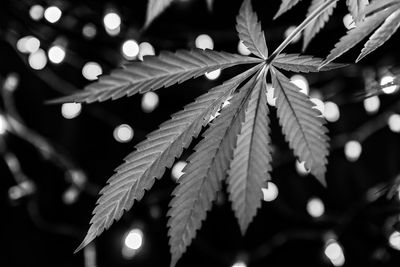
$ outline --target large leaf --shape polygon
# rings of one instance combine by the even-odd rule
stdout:
[[[335,3],[331,5],[326,9],[325,9],[321,15],[320,15],[307,26],[304,31],[303,47],[303,51],[305,50],[310,42],[315,36],[325,25],[331,15],[332,15],[333,11],[337,4],[337,2],[335,2]],[[307,16],[308,16],[313,13],[313,11],[323,4],[326,0],[313,0],[308,10]]]
[[[394,11],[393,7],[386,9],[376,13],[368,17],[367,17],[354,28],[348,31],[346,35],[340,39],[340,40],[335,46],[335,47],[321,65],[321,67],[329,63],[346,52],[357,44],[361,41],[366,37],[375,29]]]
[[[240,38],[243,42],[246,47],[255,55],[261,58],[266,59],[268,56],[268,49],[266,44],[265,37],[264,33],[261,28],[261,25],[258,21],[257,14],[253,11],[252,6],[250,0],[245,0],[242,5],[240,9],[239,14],[237,17],[237,23],[236,28]]]
[[[398,29],[400,25],[400,9],[390,15],[381,26],[381,27],[374,32],[369,39],[369,40],[365,45],[356,61],[357,62],[367,55],[375,50],[386,42]]]
[[[369,0],[347,0],[346,3],[348,7],[349,11],[353,18],[356,23],[356,24],[363,19],[362,15],[364,12],[366,7],[369,3]],[[380,1],[382,0],[377,0]]]
[[[299,161],[304,161],[306,166],[311,172],[321,183],[325,184],[325,177],[327,158],[328,153],[329,155],[328,144],[327,130],[324,125],[325,121],[320,112],[313,108],[313,104],[307,95],[301,93],[299,88],[280,72],[272,66],[272,81],[276,98],[277,114],[281,126],[286,139],[289,143]]]
[[[146,139],[136,146],[136,151],[132,153],[125,158],[125,163],[118,167],[115,174],[108,181],[108,185],[101,190],[102,196],[98,199],[96,208],[94,210],[90,228],[84,240],[77,250],[85,246],[106,229],[110,227],[114,220],[118,220],[126,210],[131,208],[135,200],[140,200],[143,196],[144,192],[152,187],[155,178],[159,178],[163,175],[165,168],[169,168],[174,161],[175,157],[179,157],[182,152],[199,133],[202,127],[206,125],[210,118],[229,97],[232,93],[242,82],[256,71],[261,66],[256,66],[251,69],[214,88],[207,93],[196,99],[196,101],[188,105],[181,111],[174,114],[170,120],[160,125],[159,129],[149,134]]]
[[[61,98],[52,102],[85,102],[89,103],[97,101],[104,101],[110,99],[117,99],[124,96],[130,96],[139,93],[143,93],[164,87],[168,87],[174,84],[183,82],[191,78],[200,76],[208,72],[241,64],[257,63],[262,60],[255,58],[242,56],[234,54],[209,50],[194,49],[193,51],[180,50],[175,53],[167,52],[163,52],[158,56],[153,56],[145,57],[144,61],[133,62],[120,69],[114,70],[110,75],[102,76],[98,81],[87,86],[84,90],[73,95]]]
[[[148,0],[147,12],[146,17],[145,28],[149,26],[153,21],[156,18],[167,8],[169,7],[174,0]]]
[[[266,93],[266,83],[265,78],[259,79],[252,93],[245,115],[245,119],[243,123],[241,131],[238,137],[233,159],[230,166],[228,181],[228,190],[230,194],[230,199],[232,203],[232,207],[238,220],[242,234],[244,234],[261,204],[263,196],[262,192],[262,188],[267,186],[267,182],[270,178],[271,160],[268,111]]]
[[[280,16],[284,13],[286,12],[294,6],[299,2],[301,1],[299,0],[282,0],[282,2],[278,11],[274,17],[274,19],[275,19]]]
[[[346,64],[342,64],[332,63],[326,65],[320,69],[318,69],[323,60],[323,59],[297,54],[279,54],[272,63],[272,65],[278,68],[283,69],[289,71],[298,72],[302,72],[306,73],[311,72],[325,71],[334,69],[346,66]]]
[[[365,8],[363,13],[360,14],[361,17],[367,16],[380,11],[388,7],[390,7],[396,5],[400,5],[400,1],[398,0],[377,0],[373,1]]]
[[[245,108],[251,91],[249,87],[254,84],[255,76],[244,86],[241,91],[232,98],[231,103],[228,107],[222,110],[221,115],[212,122],[210,128],[203,134],[204,138],[195,148],[195,153],[189,158],[189,162],[183,171],[184,173],[179,180],[179,184],[173,193],[174,197],[170,204],[171,208],[168,214],[170,218],[168,223],[170,240],[169,241],[172,256],[171,267],[175,265],[192,241],[206,216],[207,211],[211,209],[212,203],[216,198],[217,193],[220,189],[222,180],[225,178],[233,152],[244,115]]]

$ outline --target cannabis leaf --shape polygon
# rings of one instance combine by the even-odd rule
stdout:
[[[366,7],[369,3],[369,1],[367,0],[347,0],[346,3],[349,9],[349,11],[356,24],[362,20],[363,19],[362,15],[364,12]]]
[[[319,67],[323,60],[319,58],[316,58],[311,56],[295,54],[279,54],[272,63],[272,65],[278,68],[294,72],[302,72],[306,73],[311,72],[325,71],[343,67],[347,65],[344,64],[338,64],[332,63],[323,67],[319,69]]]
[[[274,19],[278,18],[280,16],[284,13],[286,12],[300,2],[300,0],[282,0],[282,2],[279,8],[279,9],[274,17]]]
[[[153,20],[159,16],[165,9],[169,7],[174,0],[148,0],[147,12],[145,24],[144,28],[145,27],[146,28],[151,24]]]

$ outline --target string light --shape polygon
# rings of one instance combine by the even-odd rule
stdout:
[[[326,256],[331,262],[334,266],[343,266],[345,262],[345,259],[342,247],[340,245],[336,240],[332,239],[328,241],[326,246],[324,252]]]
[[[360,156],[362,152],[362,148],[361,144],[357,141],[352,140],[352,141],[347,142],[344,149],[346,158],[350,161],[353,162],[357,161]]]
[[[276,106],[276,98],[274,96],[274,89],[271,84],[267,84],[267,103],[271,106]]]
[[[365,109],[368,114],[372,114],[377,113],[380,107],[380,100],[378,96],[371,96],[373,97],[366,98],[363,103]]]
[[[296,159],[295,168],[296,166],[296,171],[297,171],[299,175],[304,176],[308,174],[309,174],[310,170],[308,170],[305,166],[305,161],[301,162],[297,160]]]
[[[139,46],[138,44],[135,40],[131,39],[125,41],[122,46],[122,53],[125,59],[130,60],[134,59],[138,56],[139,52]]]
[[[75,118],[81,113],[82,105],[79,103],[64,103],[63,105],[62,103],[61,110],[62,116],[67,119],[71,119]]]
[[[352,15],[348,13],[349,14],[346,14],[343,18],[343,23],[346,28],[347,29],[349,30],[356,27],[356,26],[353,19]]]
[[[131,141],[134,135],[133,129],[128,125],[126,124],[121,124],[114,129],[114,133],[113,133],[115,140],[116,140],[121,143],[125,143]]]
[[[30,17],[34,20],[37,21],[43,18],[44,12],[44,8],[40,5],[34,5],[30,8],[29,13]]]
[[[48,54],[49,59],[52,63],[57,64],[61,63],[64,59],[66,55],[65,49],[61,46],[57,45],[54,45],[49,49]]]
[[[311,198],[308,202],[306,207],[307,211],[310,215],[311,216],[315,218],[321,217],[324,213],[325,212],[325,208],[324,204],[321,199],[317,198]]]
[[[96,27],[93,23],[89,23],[83,26],[82,31],[83,36],[87,39],[92,39],[96,36],[97,32],[97,28]]]
[[[29,55],[28,62],[31,68],[35,70],[42,70],[47,64],[47,59],[45,51],[41,49],[40,49],[35,52]]]
[[[279,192],[277,187],[274,183],[270,182],[268,182],[268,184],[267,188],[262,188],[263,198],[263,200],[267,202],[271,202],[275,200],[278,196]]]
[[[112,12],[106,13],[103,19],[104,27],[105,25],[106,30],[113,31],[114,31],[120,28],[121,24],[121,18],[118,13]]]
[[[296,26],[291,26],[287,28],[284,34],[285,38],[287,38],[296,28]],[[292,43],[295,43],[299,41],[301,37],[300,33],[298,34],[293,38]]]
[[[87,62],[82,69],[82,74],[86,79],[91,81],[93,80],[97,80],[99,75],[103,74],[102,73],[102,69],[100,65],[98,63],[94,62]]]
[[[305,94],[306,95],[310,94],[309,93],[309,85],[307,80],[304,76],[300,75],[296,74],[298,75],[293,75],[290,79],[290,81],[298,87],[300,88],[300,92]]]
[[[394,232],[390,234],[389,239],[389,243],[390,247],[394,248],[392,249],[400,250],[400,232],[396,231],[394,231]]]
[[[396,132],[394,133],[399,133],[400,131],[400,115],[398,114],[392,114],[388,119],[388,125],[391,131]]]
[[[217,69],[217,70],[212,71],[205,74],[206,78],[210,80],[215,80],[219,77],[221,73],[221,69]]]
[[[152,92],[146,92],[142,97],[141,106],[143,111],[147,113],[149,113],[155,110],[157,107],[159,103],[159,97],[156,93]]]
[[[211,51],[214,47],[214,43],[213,40],[209,35],[205,34],[200,34],[195,40],[195,45],[197,48],[204,49],[211,49]]]
[[[333,102],[328,101],[324,103],[324,116],[328,122],[335,122],[339,120],[340,116],[340,112],[339,108],[337,104]]]
[[[62,12],[58,7],[54,6],[47,7],[44,13],[44,17],[47,21],[51,23],[55,23],[61,18],[62,14]]]
[[[233,267],[247,267],[246,263],[242,261],[237,261],[239,262],[235,262],[232,266]]]
[[[5,118],[1,113],[0,116],[0,135],[1,135],[5,134],[8,128],[8,124],[6,119]]]
[[[239,53],[242,55],[243,55],[247,56],[251,54],[251,51],[244,45],[243,41],[240,40],[238,44],[238,48],[237,48]]]
[[[400,86],[396,85],[386,86],[384,85],[390,84],[396,79],[391,75],[386,75],[381,78],[380,83],[381,86],[385,86],[382,90],[385,94],[392,94],[398,91],[399,87]]]
[[[19,78],[18,74],[14,73],[10,73],[6,78],[4,84],[4,89],[10,92],[14,92],[17,87],[19,83]]]
[[[149,43],[147,42],[143,42],[139,44],[139,53],[138,58],[141,60],[143,60],[143,57],[146,56],[154,56],[155,54],[155,50],[153,46]]]
[[[177,181],[184,173],[182,171],[187,164],[187,162],[183,161],[177,161],[179,162],[175,163],[171,171],[171,175],[173,179],[173,180]]]

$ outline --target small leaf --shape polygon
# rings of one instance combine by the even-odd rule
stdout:
[[[241,131],[238,137],[233,159],[231,162],[228,180],[228,190],[233,209],[238,220],[243,236],[261,204],[263,198],[262,187],[266,187],[267,182],[270,178],[271,164],[271,156],[270,147],[268,109],[267,105],[265,77],[258,80],[256,85],[252,92],[245,116]]]
[[[348,66],[345,64],[331,63],[327,65],[320,69],[319,68],[320,64],[322,63],[323,59],[317,58],[311,56],[296,54],[279,54],[272,63],[272,65],[278,68],[294,72],[302,72],[306,73],[311,72],[325,71],[343,67]]]
[[[158,56],[153,56],[145,57],[144,61],[134,62],[128,64],[121,69],[113,70],[110,75],[103,76],[96,82],[89,85],[82,91],[72,95],[60,98],[50,102],[56,103],[69,102],[85,102],[89,103],[111,99],[115,100],[124,96],[131,96],[140,93],[157,90],[163,87],[168,87],[174,84],[183,82],[193,77],[197,77],[212,71],[242,64],[258,63],[262,60],[223,52],[218,52],[211,50],[195,49],[191,51],[183,50],[179,50],[175,53],[167,52],[163,52]]]
[[[221,183],[225,178],[233,152],[233,148],[236,143],[237,135],[240,131],[241,123],[244,118],[244,112],[251,90],[249,86],[254,83],[254,76],[238,94],[234,95],[229,106],[221,111],[221,115],[215,119],[207,130],[203,135],[204,139],[195,147],[195,153],[189,158],[189,162],[183,170],[184,173],[178,181],[179,184],[173,193],[174,197],[170,204],[170,208],[168,215],[170,218],[168,223],[169,229],[168,233],[170,238],[169,242],[172,256],[171,266],[175,266],[177,262],[190,244],[195,236],[198,229],[200,229],[202,221],[206,218],[206,213],[211,209],[212,203],[216,198],[217,194],[221,187]]]
[[[295,155],[300,161],[304,161],[307,169],[310,169],[311,172],[322,184],[326,185],[325,177],[327,158],[329,153],[328,146],[328,141],[327,130],[324,125],[325,121],[322,117],[320,112],[313,108],[313,104],[307,95],[301,93],[299,88],[286,77],[272,66],[272,81],[276,98],[277,114],[281,127],[286,139],[289,143],[290,148],[293,149]]]
[[[315,36],[325,25],[331,15],[332,15],[333,11],[337,4],[337,2],[335,2],[335,3],[331,5],[320,15],[307,26],[304,31],[303,47],[302,50],[304,51],[307,47],[310,42]],[[313,11],[323,4],[326,0],[313,0],[308,10],[307,16],[308,16],[313,13]]]
[[[146,18],[145,26],[143,27],[147,28],[153,21],[155,19],[162,13],[164,12],[164,10],[168,8],[174,0],[148,0],[148,2]]]
[[[363,18],[362,14],[364,13],[366,7],[369,3],[369,0],[347,0],[346,3],[348,7],[349,11],[353,18],[356,24],[362,20]],[[378,0],[380,1],[382,0]]]
[[[282,2],[278,11],[274,17],[273,19],[275,19],[282,15],[282,14],[286,12],[300,2],[300,0],[282,0]]]
[[[250,0],[245,0],[242,5],[240,9],[239,14],[237,17],[237,23],[236,28],[240,38],[243,42],[246,47],[255,55],[261,58],[266,59],[268,56],[268,50],[266,42],[264,33],[261,28],[261,25],[258,21],[257,14],[253,10]]]
[[[84,240],[77,250],[79,250],[91,242],[94,238],[102,233],[106,229],[110,227],[114,220],[119,220],[123,213],[131,208],[135,200],[139,200],[143,197],[145,190],[149,190],[153,185],[155,178],[161,178],[166,168],[171,167],[175,158],[180,156],[183,149],[187,147],[195,136],[197,137],[202,127],[206,125],[210,118],[242,82],[260,68],[261,65],[253,68],[212,89],[207,93],[197,98],[196,101],[188,105],[181,111],[174,114],[170,120],[160,125],[159,129],[149,134],[146,139],[136,146],[136,151],[132,153],[125,158],[125,163],[118,167],[115,174],[107,181],[108,185],[101,190],[102,196],[98,199],[96,208],[94,210],[90,228]]]
[[[381,26],[374,33],[369,39],[369,40],[365,45],[356,61],[357,62],[363,58],[367,55],[375,50],[386,42],[398,29],[400,25],[400,9],[399,9],[389,16]]]

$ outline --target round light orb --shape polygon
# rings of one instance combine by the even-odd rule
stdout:
[[[362,147],[360,143],[360,142],[353,140],[352,141],[348,141],[345,145],[344,150],[346,158],[350,161],[353,162],[357,161],[360,156],[362,152]]]
[[[237,261],[239,262],[235,262],[232,266],[233,267],[247,267],[246,263],[242,261]]]
[[[398,114],[392,114],[388,119],[388,125],[391,131],[395,132],[396,133],[400,133],[400,115]]]
[[[45,51],[41,49],[40,49],[35,52],[29,55],[28,62],[31,68],[35,70],[42,70],[47,64],[47,59]]]
[[[296,28],[296,26],[291,26],[287,28],[284,34],[284,37],[287,38]],[[301,37],[301,34],[299,33],[293,38],[292,43],[295,43],[299,41]]]
[[[333,102],[328,101],[324,103],[324,116],[328,122],[335,122],[339,120],[340,116],[340,112],[339,108],[337,104]]]
[[[148,56],[154,56],[155,54],[155,50],[153,46],[149,43],[147,42],[143,42],[139,44],[139,53],[138,58],[141,60],[143,60],[143,57]]]
[[[4,89],[10,92],[13,92],[18,87],[19,83],[19,75],[16,73],[10,73],[6,78],[4,82]]]
[[[239,53],[242,55],[243,55],[247,56],[251,54],[251,51],[244,45],[243,41],[240,40],[238,44],[238,48],[237,48]]]
[[[399,250],[400,252],[400,232],[396,231],[394,231],[389,237],[389,243],[390,247],[391,247],[396,250]]]
[[[139,46],[137,42],[135,40],[131,39],[130,40],[126,40],[123,44],[121,49],[122,51],[122,53],[125,59],[129,60],[133,60],[134,59],[138,56],[139,52]]]
[[[306,95],[310,94],[309,93],[309,85],[307,79],[302,75],[301,75],[295,74],[297,75],[293,75],[290,79],[290,81],[298,87],[300,88],[300,92]]]
[[[65,205],[70,205],[75,204],[79,197],[79,190],[75,187],[72,186],[65,191],[62,196],[63,203],[67,204]]]
[[[111,30],[111,31],[115,30],[119,28],[121,24],[121,18],[118,13],[113,12],[109,12],[104,16],[103,21],[104,25],[107,30]]]
[[[146,92],[142,97],[141,105],[142,109],[145,113],[149,113],[155,110],[159,104],[159,97],[156,93],[152,92]]]
[[[305,162],[304,161],[300,162],[299,160],[296,160],[296,165],[295,165],[297,173],[302,176],[305,176],[310,173],[310,169],[309,171],[305,166]]]
[[[92,23],[87,23],[82,29],[82,33],[85,38],[88,39],[92,39],[96,36],[97,32],[97,30],[96,26]]]
[[[100,65],[98,63],[94,62],[89,62],[85,64],[82,69],[82,74],[86,79],[91,81],[96,80],[98,79],[98,75],[99,77],[102,73],[102,69]]]
[[[221,69],[217,69],[217,70],[212,71],[205,74],[205,77],[210,80],[216,80],[221,74]]]
[[[267,84],[267,103],[271,106],[276,106],[276,97],[274,97],[274,89],[271,84]]]
[[[349,14],[346,14],[343,18],[343,23],[346,28],[347,29],[349,30],[355,28],[356,26],[354,21],[352,15],[348,13]]]
[[[279,193],[278,188],[273,182],[268,182],[268,184],[267,188],[262,188],[263,198],[263,200],[267,202],[271,202],[275,200],[278,196]]]
[[[373,114],[377,112],[379,112],[378,111],[380,107],[380,100],[378,96],[371,96],[373,97],[366,98],[363,102],[364,107],[367,113],[369,114]]]
[[[114,129],[114,133],[113,133],[115,140],[121,143],[125,143],[131,141],[134,135],[133,129],[128,125],[126,124],[121,124]]]
[[[171,175],[173,179],[173,180],[178,181],[178,180],[184,173],[182,171],[187,164],[187,162],[183,161],[177,161],[179,162],[175,163],[171,171]]]
[[[63,105],[62,103],[61,110],[62,116],[66,119],[72,119],[77,117],[81,112],[82,108],[82,104],[80,103],[64,103]]]
[[[60,63],[65,59],[66,53],[65,49],[62,46],[56,45],[50,48],[48,52],[48,56],[50,61],[55,64],[59,64]]]
[[[342,247],[341,247],[337,241],[333,240],[329,241],[325,248],[324,252],[326,256],[331,262],[334,266],[343,266],[345,262],[345,259]]]
[[[44,12],[44,8],[40,5],[34,5],[30,8],[29,12],[29,16],[30,14],[31,19],[37,21],[43,18]]]
[[[380,83],[381,86],[385,86],[382,90],[385,94],[392,94],[398,91],[399,87],[400,86],[396,85],[386,86],[384,85],[390,84],[393,82],[394,82],[395,79],[396,78],[391,75],[386,75],[381,78]]]
[[[142,230],[138,229],[131,229],[133,230],[129,231],[124,240],[124,245],[128,248],[133,250],[137,250],[140,249],[143,243],[143,234]]]
[[[308,201],[306,209],[309,214],[309,215],[315,218],[321,217],[324,213],[325,212],[325,208],[324,204],[321,199],[317,198],[312,198]]]
[[[209,35],[205,34],[200,34],[195,40],[195,45],[197,48],[204,49],[211,49],[211,51],[214,47],[214,43],[213,40]]]
[[[55,23],[60,19],[62,15],[62,11],[58,7],[54,6],[47,7],[44,13],[44,17],[47,21],[51,23]]]

